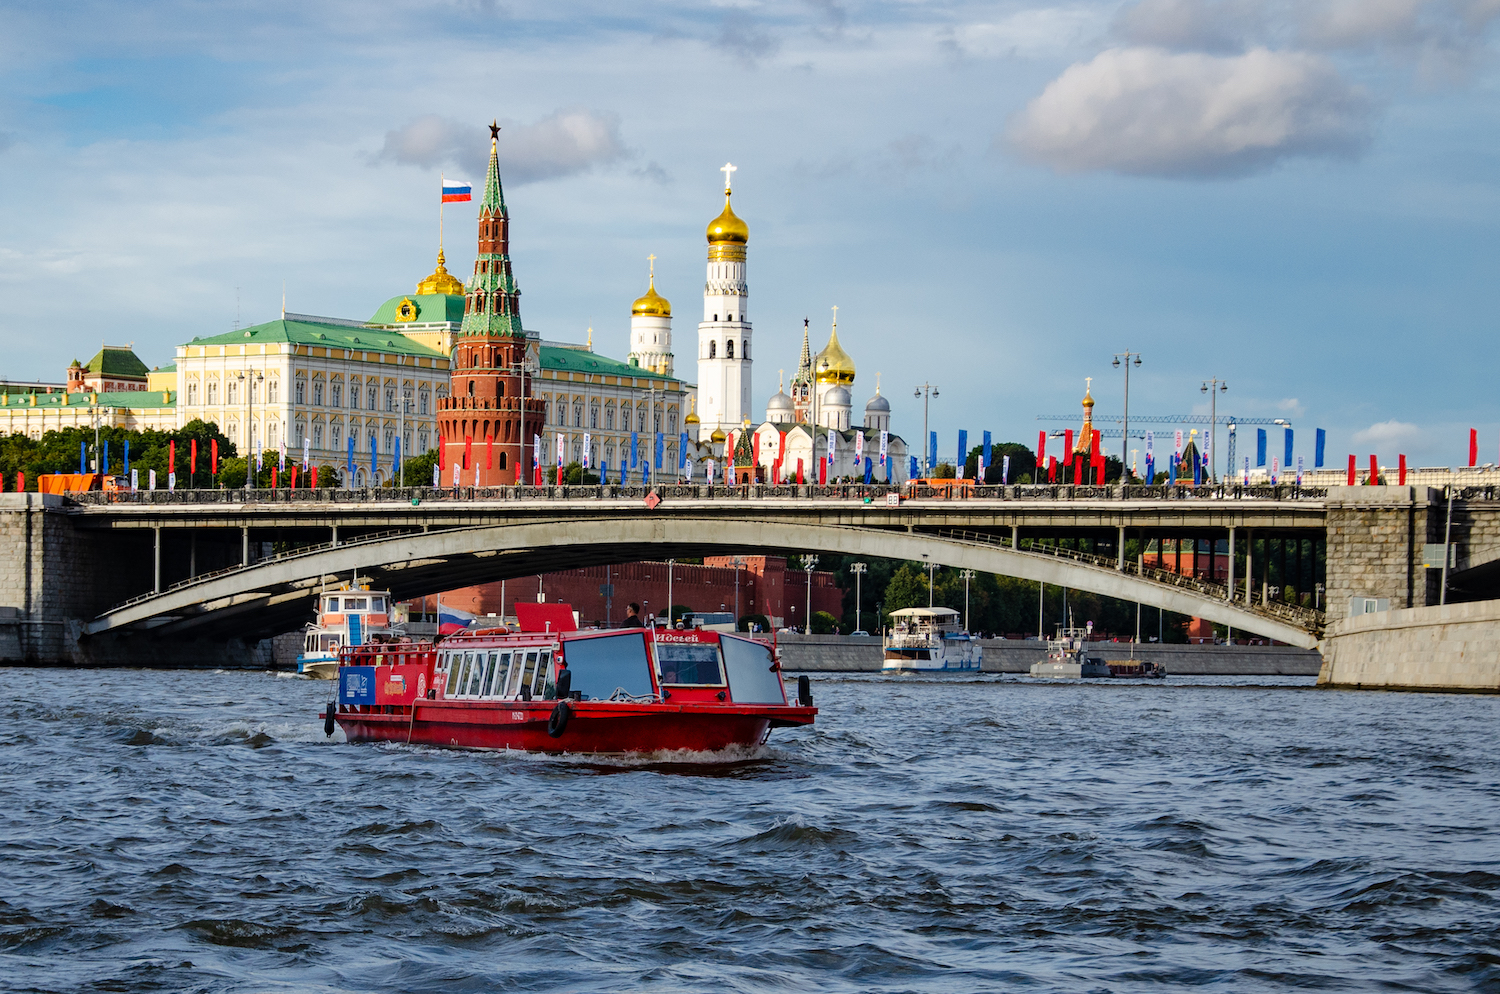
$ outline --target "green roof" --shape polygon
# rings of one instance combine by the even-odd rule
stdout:
[[[158,373],[173,372],[176,370],[176,366],[175,362],[171,362],[155,367],[150,371]]]
[[[154,408],[175,407],[177,391],[139,390],[98,393],[98,406],[105,407]],[[36,408],[59,408],[63,407],[88,408],[90,394],[83,392],[70,393],[36,393]],[[12,393],[9,407],[31,407],[25,393]],[[162,393],[168,394],[168,400],[163,404]],[[68,400],[67,406],[62,403],[65,395]]]
[[[587,350],[543,345],[539,347],[542,369],[561,370],[681,382],[679,377],[665,375],[621,361],[602,356]]]
[[[116,376],[140,378],[144,379],[149,370],[130,348],[105,346],[84,367],[87,371],[108,376]]]
[[[373,325],[398,325],[404,323],[397,320],[397,308],[403,300],[411,300],[417,309],[416,324],[449,322],[457,324],[463,320],[466,299],[461,295],[435,294],[409,294],[391,298],[379,307],[367,323]]]
[[[195,338],[189,345],[222,345],[256,343],[279,343],[383,352],[446,359],[446,355],[425,347],[397,332],[357,326],[296,320],[280,319],[236,331],[205,338]]]

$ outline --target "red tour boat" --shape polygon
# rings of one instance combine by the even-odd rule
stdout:
[[[799,677],[797,701],[788,701],[773,643],[716,631],[641,628],[577,631],[567,604],[517,604],[522,631],[497,630],[455,634],[436,645],[394,644],[343,647],[336,697],[325,712],[325,732],[331,735],[336,721],[351,742],[390,741],[469,749],[511,749],[535,752],[605,754],[715,751],[764,744],[772,728],[809,725],[816,715],[806,677]]]

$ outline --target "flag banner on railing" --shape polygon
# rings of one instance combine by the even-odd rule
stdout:
[[[655,432],[654,470],[659,471],[663,468],[664,452],[664,433],[660,432]]]
[[[1370,474],[1368,481],[1368,485],[1380,485],[1380,477],[1377,457],[1374,453],[1369,456]]]
[[[109,454],[109,440],[104,438],[101,442],[101,450],[99,472],[102,474],[108,474],[110,465]],[[193,440],[195,447],[197,440]]]
[[[854,437],[854,456],[856,463],[862,463],[864,458],[863,450],[864,448],[864,433],[856,431]]]
[[[264,466],[264,452],[260,445],[258,439],[252,439],[254,446],[255,460],[257,472],[263,470]],[[353,460],[352,456],[353,450],[353,438],[351,434],[350,463],[352,473]],[[171,461],[175,464],[175,458]]]
[[[1065,464],[1072,458],[1074,447],[1074,433],[1072,429],[1066,429],[1064,437],[1064,446],[1063,450],[1059,455],[1060,460]]]
[[[134,469],[129,470],[130,476],[130,487],[132,492],[138,492],[139,483],[138,474],[138,470]]]
[[[1047,434],[1045,430],[1040,430],[1036,452],[1036,464],[1039,469],[1046,464],[1046,452]]]
[[[1250,482],[1250,456],[1244,456],[1243,475],[1243,485],[1248,486]]]
[[[752,431],[751,440],[752,457],[751,466],[752,470],[760,466],[761,433]],[[754,477],[754,472],[752,472],[752,481]]]
[[[708,458],[706,465],[706,481],[710,486],[715,482],[716,462],[713,458]]]
[[[433,466],[432,482],[432,486],[435,490],[441,486],[441,469],[436,465]],[[314,482],[313,486],[316,486],[316,482]]]
[[[1474,468],[1477,464],[1478,447],[1477,444],[1477,430],[1472,428],[1469,430],[1469,445],[1468,468]]]
[[[1057,466],[1058,464],[1056,456],[1048,457],[1048,462],[1047,467],[1049,484],[1055,484],[1057,481]]]
[[[150,491],[154,492],[157,488],[157,473],[153,468],[147,472],[149,472],[149,477],[148,486]]]
[[[370,450],[370,479],[368,485],[372,487],[376,486],[377,480],[376,480],[378,468],[378,441],[376,435],[372,434],[369,436]],[[283,463],[284,461],[284,449],[283,451]]]
[[[864,469],[864,483],[867,485],[871,484],[873,476],[873,464],[871,459],[867,457],[863,459]]]
[[[1403,453],[1398,456],[1398,485],[1405,486],[1407,472],[1406,457]],[[1300,472],[1298,481],[1300,484]]]
[[[1271,465],[1271,472],[1270,479],[1273,486],[1277,485],[1279,481],[1280,462],[1278,458],[1272,456]]]
[[[168,488],[169,492],[175,492],[176,476],[175,472],[170,472],[168,475]]]
[[[1008,485],[1010,458],[1009,454],[1002,457],[1003,461],[1002,480],[1002,485]]]
[[[882,430],[880,434],[880,444],[879,453],[881,465],[887,466],[889,433],[887,430]]]
[[[355,441],[355,435],[351,432],[347,439],[346,466],[347,475],[351,478],[346,482],[349,487],[353,486],[354,463]]]
[[[86,441],[79,440],[79,467],[78,474],[82,475],[88,472],[87,462]]]
[[[937,465],[937,435],[936,431],[930,431],[928,443],[928,458],[927,465],[929,472]]]
[[[1194,486],[1198,487],[1203,485],[1203,461],[1199,454],[1195,453],[1193,457],[1193,478]]]
[[[485,468],[489,470],[493,469],[493,443],[494,439],[493,432],[491,431],[486,433],[485,438]]]
[[[401,449],[402,439],[397,435],[394,444],[393,469],[393,473],[399,473],[399,469],[401,465]],[[294,479],[295,477],[295,471],[296,467],[294,467]]]
[[[1296,457],[1296,485],[1302,486],[1304,471],[1304,457],[1300,455]],[[1403,458],[1403,472],[1404,470],[1404,456]]]
[[[564,465],[566,446],[566,434],[557,432],[556,437],[555,461],[557,468],[561,469]]]
[[[1323,468],[1325,460],[1326,431],[1320,428],[1315,431],[1315,450],[1314,463],[1315,469]]]
[[[909,479],[915,479],[919,478],[918,460],[916,456],[909,456],[910,463],[909,470]]]
[[[452,469],[452,486],[457,489],[461,484],[461,467],[459,463],[454,463]]]
[[[679,435],[679,442],[678,465],[679,470],[689,465],[688,454],[689,436],[685,431]]]
[[[607,461],[601,461],[600,465],[599,480],[600,485],[608,485],[608,477],[609,465]]]
[[[622,451],[620,462],[620,472],[619,477],[621,485],[628,485],[629,481],[628,472],[627,459]]]
[[[629,462],[631,468],[635,468],[638,464],[638,445],[639,439],[638,432],[632,432],[631,436]]]
[[[1357,479],[1356,456],[1352,453],[1348,456],[1347,479],[1347,485],[1352,486],[1356,485]]]
[[[1281,464],[1289,469],[1292,465],[1294,446],[1294,433],[1291,427],[1285,428],[1284,447],[1284,457]]]
[[[286,461],[286,443],[283,438],[279,444],[278,455],[278,470],[284,473]],[[195,472],[196,450],[196,440],[194,440],[190,451],[190,472]]]
[[[981,484],[985,482],[985,470],[992,465],[992,444],[990,431],[984,431],[982,438],[982,454],[980,468],[978,475],[978,480]]]
[[[581,460],[581,465],[584,470],[589,469],[591,464],[590,456],[591,448],[591,433],[584,431],[583,438]]]
[[[828,481],[829,462],[825,459],[818,462],[818,481],[819,485],[827,485]]]
[[[310,466],[310,438],[305,436],[303,439],[302,468],[305,470]],[[213,440],[215,474],[217,471],[217,441]]]
[[[961,429],[958,434],[958,446],[957,457],[955,466],[957,478],[961,479],[965,478],[965,474],[968,450],[967,441],[967,430]]]
[[[1154,484],[1155,469],[1154,462],[1154,455],[1148,450],[1145,460],[1146,468],[1144,478],[1145,483],[1148,485]]]
[[[124,440],[123,469],[123,474],[128,476],[131,472],[130,459],[130,439]],[[213,442],[215,456],[213,473],[217,474],[217,442],[216,438]]]
[[[1267,431],[1262,428],[1257,430],[1256,467],[1262,467],[1266,465],[1267,453]]]
[[[830,472],[833,468],[835,463],[838,434],[830,430],[827,436],[827,449],[826,454],[827,462]]]
[[[280,466],[273,466],[271,473],[271,485],[272,489],[279,489],[279,480]]]
[[[472,435],[466,435],[464,438],[464,444],[463,453],[461,461],[461,468],[466,470],[472,468]]]

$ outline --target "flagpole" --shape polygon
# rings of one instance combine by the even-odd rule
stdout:
[[[442,252],[443,248],[443,210],[444,206],[443,193],[445,176],[440,170],[440,228],[439,251]]]

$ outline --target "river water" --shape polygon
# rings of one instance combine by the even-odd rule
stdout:
[[[1500,774],[1495,737],[1500,697],[1335,692],[1230,680],[1170,678],[1165,685],[1043,685],[1012,677],[955,681],[816,676],[817,727],[774,733],[768,749],[740,763],[713,766],[612,763],[350,744],[324,738],[317,714],[330,685],[256,672],[8,670],[0,721],[0,989],[7,991],[935,991],[1500,990]]]

